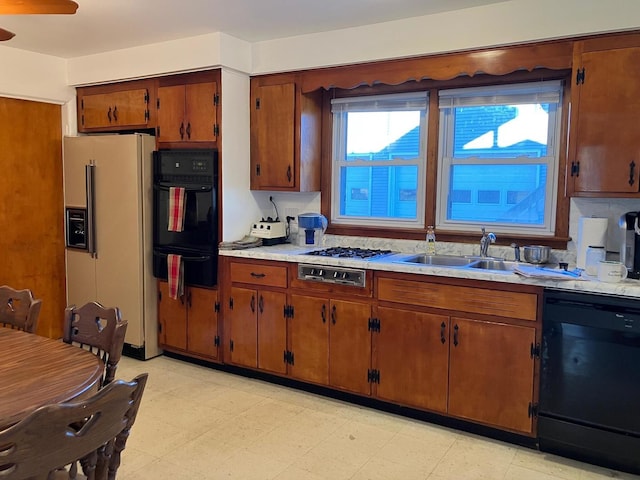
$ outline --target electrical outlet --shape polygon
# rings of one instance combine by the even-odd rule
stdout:
[[[297,222],[297,218],[299,213],[299,209],[290,207],[289,208],[285,208],[285,216],[288,216],[293,217],[293,221]]]

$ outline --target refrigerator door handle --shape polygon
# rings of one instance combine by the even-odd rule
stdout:
[[[85,166],[86,191],[87,201],[86,200],[87,207],[87,245],[89,254],[95,259],[97,256],[95,229],[95,164],[91,163]]]

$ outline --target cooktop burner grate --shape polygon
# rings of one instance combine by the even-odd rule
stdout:
[[[304,254],[324,257],[341,258],[368,259],[376,258],[384,255],[388,255],[394,253],[390,250],[370,249],[346,247],[332,247],[326,249],[307,252]]]

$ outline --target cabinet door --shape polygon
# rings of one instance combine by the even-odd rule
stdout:
[[[533,400],[534,360],[531,356],[531,348],[535,341],[535,328],[478,321],[452,317],[448,408],[449,414],[518,432],[528,433],[532,432],[532,420],[529,414],[529,405]]]
[[[84,95],[81,99],[81,128],[92,128],[140,126],[146,126],[149,122],[148,104],[149,100],[149,94],[147,89],[134,89],[102,94]]]
[[[173,347],[183,350],[187,350],[187,327],[185,297],[183,296],[174,299],[170,298],[168,284],[167,282],[159,281],[158,284],[159,293],[158,314],[158,320],[160,325],[159,340],[160,347]]]
[[[381,399],[445,413],[447,409],[447,399],[449,363],[449,320],[447,316],[418,312],[401,310],[394,308],[378,307],[377,316],[380,322],[380,333],[374,333],[374,367],[380,372],[380,380],[376,387],[376,395]]]
[[[216,140],[215,128],[216,122],[216,113],[215,96],[217,92],[217,86],[216,82],[207,82],[186,85],[185,98],[185,130],[186,136],[185,140],[190,141],[207,141],[212,142]]]
[[[190,287],[188,301],[188,334],[187,343],[188,351],[213,358],[217,358],[218,354],[218,347],[215,340],[218,336],[218,314],[215,307],[217,302],[217,291],[206,289]]]
[[[293,308],[293,316],[288,323],[289,349],[293,353],[294,361],[289,367],[289,374],[294,378],[319,384],[327,385],[329,381],[329,303],[327,299],[297,295],[291,295],[291,304]]]
[[[295,83],[285,83],[284,84],[255,87],[252,93],[252,117],[251,124],[252,134],[251,157],[251,189],[285,188],[294,187],[295,98]]]
[[[184,85],[158,87],[157,120],[158,125],[157,136],[157,142],[179,142],[186,139],[186,127],[184,119],[185,111],[185,89]]]
[[[236,364],[256,368],[257,364],[257,291],[238,287],[231,287],[231,299],[233,306],[229,309],[230,333],[230,342],[232,342],[231,353],[231,362]]]
[[[259,290],[257,299],[258,319],[258,368],[282,374],[286,373],[286,364],[284,360],[284,353],[286,349],[286,319],[284,315],[284,308],[286,304],[286,296],[284,293],[265,290]]]
[[[579,99],[574,118],[576,125],[576,150],[574,162],[569,162],[569,168],[579,161],[579,172],[574,178],[574,192],[635,193],[639,191],[640,151],[638,144],[637,126],[640,121],[640,84],[637,80],[640,76],[640,48],[622,48],[617,49],[582,53],[581,66],[584,70],[584,83],[571,87],[576,89]]]
[[[330,351],[329,370],[329,382],[331,386],[362,394],[370,394],[370,384],[367,376],[371,366],[371,334],[369,328],[369,323],[371,308],[368,303],[331,300],[330,305],[330,324],[329,347]]]

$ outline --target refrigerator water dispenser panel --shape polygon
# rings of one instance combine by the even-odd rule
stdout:
[[[88,233],[86,219],[87,221],[87,210],[84,208],[66,208],[66,220],[65,224],[66,228],[66,246],[72,248],[86,250],[88,245],[87,238]]]

